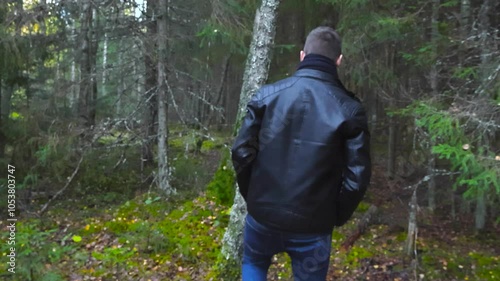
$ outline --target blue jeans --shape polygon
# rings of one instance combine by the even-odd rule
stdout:
[[[324,281],[328,271],[331,247],[331,234],[300,234],[287,232],[271,229],[259,223],[252,217],[248,214],[246,218],[244,233],[244,249],[242,271],[242,277],[243,281],[266,281],[267,274],[273,255],[282,252],[286,252],[290,257],[292,261],[292,269],[295,281]]]

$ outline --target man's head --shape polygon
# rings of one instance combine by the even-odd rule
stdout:
[[[341,39],[337,32],[332,28],[324,26],[320,26],[312,30],[307,37],[306,40],[303,51],[301,51],[300,56],[301,62],[307,54],[317,54],[322,55],[331,59],[338,65],[340,65],[342,59],[341,46]]]

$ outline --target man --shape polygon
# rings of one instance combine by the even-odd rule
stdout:
[[[294,280],[325,280],[328,270],[331,245],[331,234],[334,227],[343,225],[351,216],[364,195],[371,176],[371,166],[369,148],[369,135],[365,111],[357,98],[344,88],[337,75],[337,67],[342,63],[341,40],[336,31],[328,27],[318,27],[310,32],[305,43],[304,50],[300,52],[300,64],[295,74],[291,77],[263,87],[253,96],[247,107],[247,113],[232,149],[232,156],[240,192],[247,204],[248,211],[244,233],[243,281],[265,280],[273,255],[284,251],[291,257]]]

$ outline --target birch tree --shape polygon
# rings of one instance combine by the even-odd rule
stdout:
[[[239,109],[235,128],[235,132],[239,129],[241,121],[246,112],[246,106],[252,96],[267,79],[271,58],[271,53],[274,42],[276,27],[277,10],[280,0],[263,0],[260,7],[256,12],[253,30],[253,35],[243,77],[243,82],[240,95]],[[230,215],[230,219],[228,227],[223,238],[222,254],[225,259],[226,267],[240,266],[243,250],[242,243],[244,222],[247,211],[245,202],[239,192],[236,192]]]

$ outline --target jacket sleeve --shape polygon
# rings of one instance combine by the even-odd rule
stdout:
[[[241,123],[241,127],[233,145],[231,152],[232,152],[232,160],[236,175],[239,190],[244,199],[246,200],[249,186],[249,183],[252,171],[252,167],[259,150],[259,141],[258,137],[260,130],[264,108],[262,107],[258,98],[258,94],[255,94],[247,105],[247,112]]]
[[[346,223],[352,215],[362,199],[370,182],[371,174],[370,141],[370,134],[368,128],[366,114],[363,108],[359,107],[352,117],[345,125],[345,157],[346,164],[343,175],[343,181],[337,203],[337,215],[336,226],[340,226]]]

